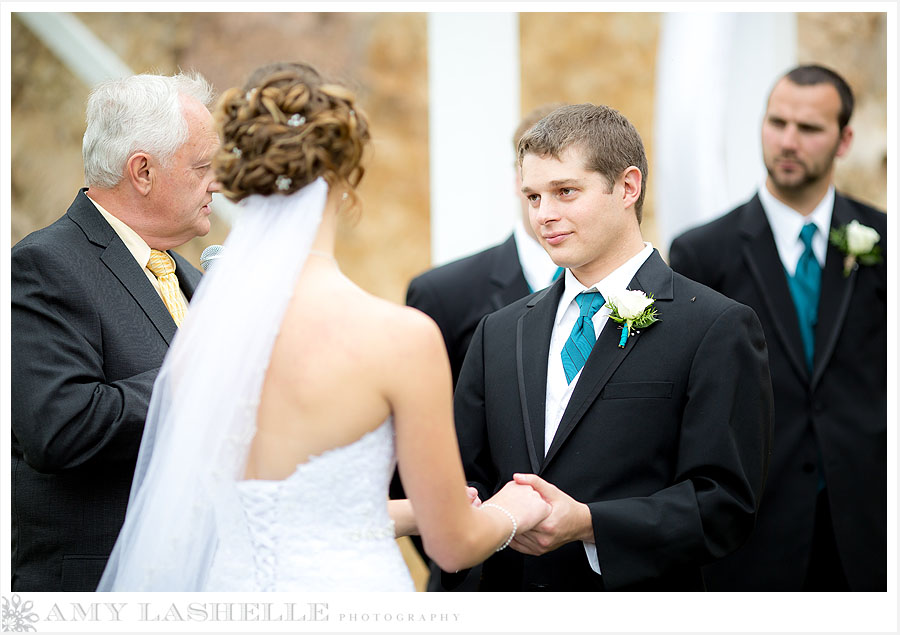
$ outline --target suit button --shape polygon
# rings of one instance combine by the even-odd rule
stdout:
[[[825,407],[824,403],[820,401],[816,401],[814,404],[813,409],[814,407],[814,412],[819,413],[820,413],[824,412],[826,408]]]
[[[814,463],[810,462],[804,462],[801,468],[803,472],[808,474],[813,472],[816,470],[816,466]]]

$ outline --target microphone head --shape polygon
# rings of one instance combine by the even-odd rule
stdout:
[[[210,245],[202,251],[200,258],[200,265],[204,271],[208,271],[216,259],[222,257],[223,247],[222,245]]]

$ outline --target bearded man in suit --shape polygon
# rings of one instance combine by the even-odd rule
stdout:
[[[702,590],[701,566],[738,548],[750,533],[765,480],[770,441],[772,400],[764,336],[754,311],[671,271],[639,231],[648,164],[639,134],[623,116],[609,107],[586,104],[559,108],[537,123],[518,142],[523,191],[530,204],[530,221],[541,244],[566,273],[550,287],[486,316],[476,329],[457,384],[453,406],[467,478],[484,499],[512,478],[535,487],[552,506],[551,515],[534,530],[515,536],[510,545],[483,563],[481,590]]]
[[[762,150],[768,177],[756,196],[724,216],[674,239],[669,253],[673,269],[757,310],[767,339],[775,398],[774,449],[767,490],[753,534],[743,549],[706,569],[709,587],[716,590],[854,590],[885,591],[887,578],[886,363],[887,284],[885,214],[835,191],[833,183],[834,159],[848,153],[852,138],[853,93],[843,78],[828,68],[814,65],[797,67],[779,79],[770,94],[762,126]]]
[[[83,151],[86,184],[63,216],[53,224],[26,237],[11,250],[12,591],[94,591],[124,519],[135,463],[154,380],[201,273],[171,249],[209,231],[211,193],[218,189],[210,163],[219,144],[209,107],[213,90],[202,77],[141,75],[99,84],[89,97]]]

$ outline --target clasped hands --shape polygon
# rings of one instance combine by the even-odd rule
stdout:
[[[516,517],[519,527],[515,537],[509,547],[527,555],[543,555],[567,543],[575,541],[594,542],[590,511],[586,504],[577,501],[563,491],[535,474],[513,474],[513,480],[504,485],[490,500],[510,510]],[[473,506],[481,506],[477,490],[469,486],[467,493]],[[534,496],[535,491],[541,498]]]

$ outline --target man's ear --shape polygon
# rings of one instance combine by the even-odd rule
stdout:
[[[139,152],[130,156],[126,162],[125,176],[131,184],[133,188],[143,196],[147,196],[151,192],[153,178],[151,174],[150,157],[144,153]]]
[[[853,137],[853,130],[850,125],[846,125],[841,132],[839,143],[834,156],[840,157],[845,155],[849,151]]]
[[[642,175],[640,169],[634,166],[627,167],[621,177],[624,189],[623,198],[624,208],[632,207],[640,197],[642,184]]]

